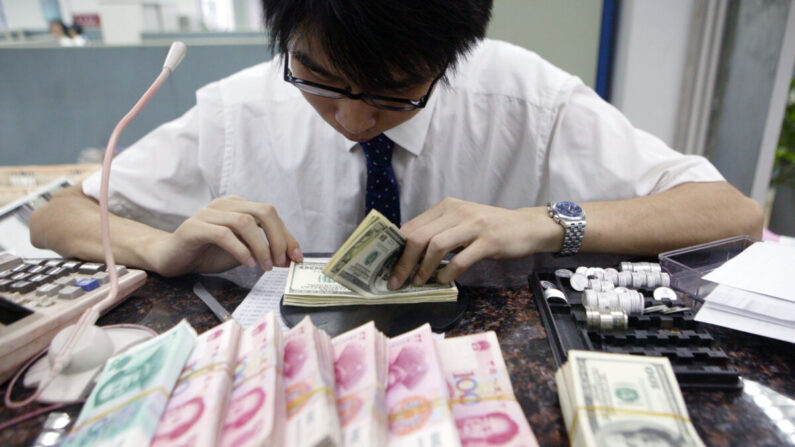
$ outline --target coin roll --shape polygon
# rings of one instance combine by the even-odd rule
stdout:
[[[559,277],[560,278],[566,279],[570,278],[573,274],[574,273],[570,270],[566,269],[559,269],[555,271],[555,276]]]
[[[588,278],[584,275],[579,273],[575,273],[570,279],[570,284],[573,289],[577,291],[581,292],[585,289],[588,284]]]
[[[633,288],[637,289],[643,287],[645,284],[646,277],[645,272],[633,272],[632,275],[632,280],[631,284]]]
[[[540,282],[541,287],[544,289],[556,288],[556,285],[549,281],[543,280]]]
[[[589,268],[587,272],[587,276],[590,278],[595,278],[601,280],[603,280],[605,276],[604,269],[596,267],[592,268]]]
[[[627,271],[623,271],[618,274],[618,283],[617,285],[621,287],[628,287],[632,285],[632,272]]]
[[[664,272],[660,273],[661,279],[660,285],[661,285],[665,287],[670,287],[671,283],[671,279],[669,274]]]
[[[677,296],[675,291],[668,287],[661,286],[656,288],[653,293],[654,300],[670,299],[669,300],[673,301],[677,300]]]
[[[611,315],[613,322],[613,330],[626,330],[628,327],[628,318],[627,314],[623,311],[612,311]]]
[[[589,306],[593,308],[597,308],[597,292],[592,290],[584,290],[583,293],[582,302],[584,306]]]
[[[564,293],[558,289],[554,288],[548,288],[543,291],[543,295],[548,302],[554,302],[558,301],[559,302],[568,303],[567,299]]]

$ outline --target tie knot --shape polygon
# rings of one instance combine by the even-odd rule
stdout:
[[[381,166],[386,166],[391,165],[391,159],[394,143],[389,138],[382,134],[381,134],[370,140],[362,143],[361,143],[368,165],[373,164]]]

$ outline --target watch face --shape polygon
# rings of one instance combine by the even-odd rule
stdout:
[[[571,217],[578,217],[582,215],[583,211],[581,207],[574,203],[565,201],[555,203],[555,210],[560,214],[564,216]]]

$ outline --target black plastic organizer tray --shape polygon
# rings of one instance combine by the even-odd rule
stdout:
[[[540,269],[529,277],[529,284],[540,312],[541,318],[546,329],[557,367],[565,363],[569,349],[591,350],[614,353],[668,357],[681,388],[709,390],[741,390],[743,385],[738,372],[731,367],[727,354],[717,346],[712,336],[694,319],[695,310],[668,315],[654,314],[628,317],[628,330],[608,332],[589,331],[586,327],[585,310],[581,303],[582,293],[571,288],[569,280],[556,277],[553,269]],[[568,303],[548,303],[542,294],[541,280],[556,284],[565,295]],[[650,297],[650,291],[643,291],[645,298],[645,307],[661,304],[672,305],[668,299],[658,301]],[[693,300],[679,293],[680,299],[676,304],[691,306],[696,304]]]

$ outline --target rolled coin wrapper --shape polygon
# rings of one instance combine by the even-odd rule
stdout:
[[[627,287],[632,285],[632,272],[626,271],[621,271],[623,272],[619,272],[617,279],[617,285],[621,287]]]
[[[628,318],[626,313],[621,310],[606,310],[598,309],[587,306],[585,308],[587,329],[602,332],[606,332],[620,330],[626,330],[628,326]]]
[[[596,267],[591,267],[586,270],[586,276],[589,278],[593,278],[601,280],[604,279],[604,269]]]
[[[566,279],[571,277],[574,273],[570,270],[566,269],[559,269],[555,271],[555,276]]]
[[[582,292],[587,287],[588,283],[588,278],[584,275],[579,273],[575,273],[570,279],[570,284],[573,289],[577,291]]]
[[[556,285],[548,281],[543,280],[539,282],[543,289],[557,288],[556,287]]]
[[[668,287],[662,286],[656,288],[653,293],[654,299],[659,300],[668,299],[675,302],[678,298],[675,291]]]
[[[548,288],[543,291],[543,295],[547,302],[559,302],[568,303],[567,299],[564,293],[558,289],[554,288]]]
[[[662,272],[661,275],[661,286],[666,287],[670,287],[671,283],[670,280],[670,276],[668,273]]]

